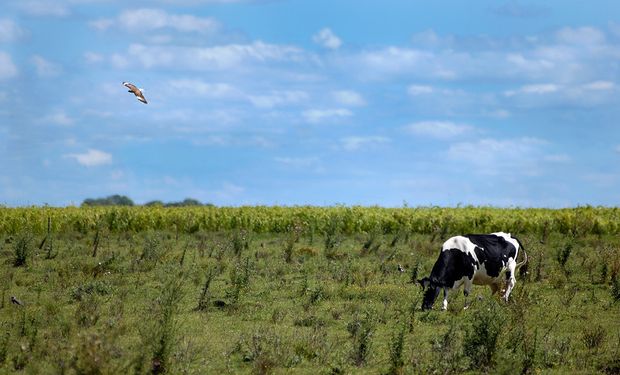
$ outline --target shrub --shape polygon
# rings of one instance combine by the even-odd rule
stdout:
[[[502,309],[493,298],[489,302],[481,306],[471,324],[466,328],[463,344],[464,354],[469,358],[472,369],[481,368],[488,368],[492,365],[497,348],[497,343],[503,327],[505,320]]]
[[[27,264],[27,261],[30,254],[30,248],[31,237],[25,234],[20,234],[17,238],[13,244],[13,248],[14,256],[13,264],[15,267],[24,266]]]

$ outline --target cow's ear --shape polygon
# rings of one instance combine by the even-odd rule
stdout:
[[[427,288],[430,284],[430,279],[427,277],[426,277],[422,279],[418,279],[417,282],[419,283],[423,290]]]

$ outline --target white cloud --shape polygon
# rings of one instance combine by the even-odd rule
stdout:
[[[334,34],[331,29],[327,28],[322,28],[318,33],[313,36],[313,41],[318,44],[326,48],[334,50],[339,48],[342,44],[341,39]]]
[[[352,116],[353,114],[350,110],[341,108],[335,109],[312,109],[303,111],[302,115],[305,120],[310,123],[319,123],[338,120],[344,118]]]
[[[92,64],[101,62],[104,60],[104,56],[100,54],[93,52],[85,52],[83,56],[84,56],[85,61]]]
[[[38,55],[34,55],[30,60],[35,67],[38,77],[51,77],[58,76],[62,70],[59,65],[53,63]]]
[[[443,139],[455,137],[470,131],[474,130],[474,128],[468,125],[455,123],[447,121],[422,121],[407,125],[405,129],[412,134],[431,137],[434,138]]]
[[[353,151],[357,150],[361,148],[366,148],[375,146],[380,144],[384,144],[390,142],[389,138],[384,137],[380,136],[350,136],[350,137],[341,138],[342,148],[348,151]]]
[[[510,97],[519,94],[533,94],[538,95],[554,93],[560,90],[561,87],[555,84],[549,83],[545,84],[537,84],[525,85],[520,88],[516,90],[511,90],[505,91],[505,95]]]
[[[615,39],[606,37],[605,33],[598,28],[566,28],[540,35],[507,38],[497,37],[461,37],[437,35],[434,31],[430,30],[414,37],[414,47],[400,46],[387,46],[331,56],[330,61],[334,62],[345,73],[372,80],[404,77],[428,81],[434,79],[453,81],[474,79],[485,80],[510,80],[526,84],[543,80],[560,86],[587,81],[594,81],[616,76],[620,73],[620,67],[608,63],[620,59],[620,48]],[[412,87],[411,95],[420,94],[427,94],[431,86],[420,85]]]
[[[19,27],[13,20],[6,18],[0,20],[0,42],[4,43],[7,42],[12,42],[22,37],[25,33],[22,28]]]
[[[89,25],[93,28],[100,31],[104,31],[110,28],[115,24],[115,20],[111,19],[100,19],[89,22]]]
[[[132,32],[151,32],[155,30],[167,28],[182,32],[189,32],[206,33],[213,32],[219,29],[219,22],[212,18],[197,17],[192,15],[180,15],[172,14],[160,9],[140,8],[142,9],[127,10],[123,12],[115,19],[101,19],[91,22],[91,26],[96,29],[102,31],[117,26],[125,30]]]
[[[543,157],[544,160],[548,162],[559,163],[566,163],[571,161],[571,157],[565,154],[551,154]]]
[[[80,154],[66,154],[65,157],[72,158],[76,160],[80,164],[87,167],[91,167],[109,164],[112,162],[112,155],[108,153],[99,150],[93,149],[88,149],[87,152]]]
[[[332,92],[332,96],[337,103],[346,106],[362,106],[366,105],[366,102],[362,95],[355,91],[349,90],[341,90]]]
[[[51,124],[63,126],[70,126],[76,121],[61,110],[58,110],[48,115],[41,119],[41,122]]]
[[[540,173],[540,168],[538,164],[538,160],[544,158],[543,151],[543,146],[547,144],[546,141],[536,138],[523,137],[519,139],[500,139],[502,140],[488,138],[470,142],[459,142],[451,145],[447,151],[447,157],[453,161],[464,162],[472,165],[476,167],[478,173],[483,174],[516,173],[528,175],[534,175]]]
[[[608,81],[594,81],[596,82],[591,82],[583,85],[582,88],[586,90],[601,91],[605,91],[614,90],[616,86],[614,82]]]
[[[68,7],[60,2],[55,1],[35,0],[28,1],[19,1],[19,8],[27,14],[35,16],[46,16],[61,17],[68,16],[70,12]]]
[[[427,85],[410,85],[407,90],[408,94],[412,96],[416,96],[421,95],[434,93],[435,89],[431,86]]]
[[[569,44],[588,47],[591,46],[603,44],[606,40],[604,33],[598,29],[591,27],[582,27],[574,28],[566,27],[556,31],[556,38],[559,42]]]
[[[230,199],[238,197],[241,194],[245,192],[245,188],[239,185],[232,183],[227,182],[222,184],[222,186],[214,192],[215,196],[220,199]]]
[[[4,52],[0,51],[0,79],[7,79],[15,77],[18,73],[18,70],[15,64],[14,64],[10,55]]]
[[[316,166],[320,160],[316,157],[307,157],[303,158],[299,157],[276,157],[274,160],[279,163],[290,167],[299,168],[306,168]]]
[[[293,90],[291,91],[273,91],[269,94],[263,95],[252,95],[248,96],[249,101],[256,107],[259,108],[269,109],[278,106],[294,104],[298,104],[307,101],[309,97],[308,93],[304,91]]]
[[[304,61],[307,57],[303,50],[292,46],[276,45],[258,41],[248,44],[232,44],[209,47],[163,46],[152,46],[141,44],[132,44],[125,55],[113,54],[113,64],[120,68],[126,67],[135,64],[143,68],[164,68],[185,69],[202,71],[228,69],[254,64],[280,62],[297,62]]]
[[[212,98],[234,98],[239,97],[242,95],[240,91],[234,87],[226,83],[211,83],[196,79],[178,79],[169,81],[168,85],[179,95],[194,95]]]

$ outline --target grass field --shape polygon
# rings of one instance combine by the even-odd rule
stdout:
[[[23,209],[0,209],[0,372],[94,374],[143,373],[298,373],[302,374],[387,373],[506,373],[620,373],[620,238],[617,233],[617,210],[586,208],[564,211],[520,210],[518,220],[503,217],[510,211],[485,209],[482,221],[475,221],[475,208],[451,209],[412,224],[405,211],[365,208],[363,216],[332,214],[352,210],[342,207],[322,215],[320,209],[303,213],[282,207],[270,222],[268,213],[263,213],[265,222],[214,208],[163,210],[136,225],[141,210]],[[462,293],[451,299],[448,311],[420,312],[422,291],[410,281],[428,274],[446,237],[471,230],[512,232],[520,237],[530,258],[527,276],[519,277],[510,303],[500,302],[486,287],[474,286],[472,307],[464,311]],[[218,227],[215,215],[233,215]],[[24,305],[10,303],[13,295]],[[46,217],[52,217],[48,234]],[[407,271],[398,272],[398,263]]]

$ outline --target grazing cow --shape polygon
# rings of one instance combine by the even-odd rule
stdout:
[[[527,262],[527,255],[519,240],[508,233],[500,232],[489,234],[471,234],[453,237],[444,242],[438,259],[432,269],[430,277],[426,277],[418,281],[425,290],[422,307],[423,310],[431,309],[442,288],[444,295],[442,310],[447,310],[448,296],[450,290],[454,291],[464,284],[465,308],[469,307],[467,299],[473,284],[490,286],[493,294],[500,290],[502,285],[502,273],[505,273],[506,287],[503,297],[507,302],[509,296],[516,283],[515,271]],[[523,249],[524,259],[520,264],[516,262],[519,248]]]

